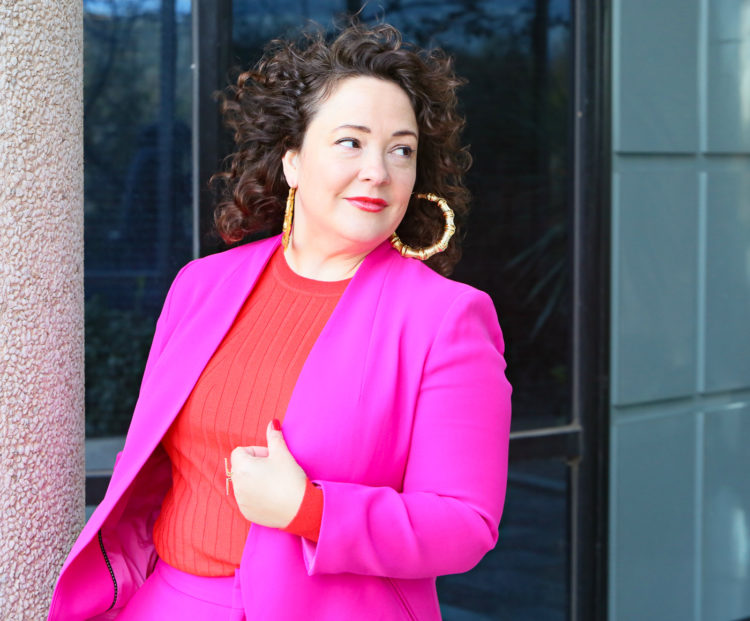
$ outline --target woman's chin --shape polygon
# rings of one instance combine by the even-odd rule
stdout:
[[[358,254],[371,252],[390,237],[391,232],[386,232],[384,233],[379,233],[376,235],[371,234],[353,235],[344,240],[342,237],[342,243],[348,243],[352,249],[356,251]]]

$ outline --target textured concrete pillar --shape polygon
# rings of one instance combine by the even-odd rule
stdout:
[[[82,0],[0,0],[0,619],[45,619],[54,580],[84,518],[84,481],[83,216],[82,97]]]

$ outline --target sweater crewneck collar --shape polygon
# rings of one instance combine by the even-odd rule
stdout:
[[[336,281],[322,281],[304,277],[294,272],[289,266],[284,256],[283,247],[279,245],[272,256],[270,262],[270,266],[274,279],[286,288],[311,295],[334,296],[340,296],[344,291],[352,278]]]

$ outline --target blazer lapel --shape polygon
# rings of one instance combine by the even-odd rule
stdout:
[[[280,235],[260,242],[252,249],[243,247],[236,249],[242,255],[226,267],[230,271],[222,278],[222,273],[212,273],[205,277],[217,279],[215,286],[208,288],[206,297],[193,304],[164,348],[141,392],[126,442],[122,462],[112,483],[124,491],[156,447],[181,409],[206,365],[226,334],[273,252],[280,244]]]
[[[283,425],[286,442],[300,464],[313,479],[323,473],[315,466],[322,462],[332,463],[332,451],[345,460],[341,452],[361,446],[361,437],[349,437],[350,433],[366,433],[368,421],[361,419],[353,421],[351,416],[356,416],[361,398],[366,364],[373,336],[372,327],[382,299],[382,290],[393,261],[401,259],[386,241],[368,255],[348,286],[312,349],[297,380],[285,416]]]

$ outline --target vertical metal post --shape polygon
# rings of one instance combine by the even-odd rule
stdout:
[[[160,55],[159,77],[160,91],[158,129],[157,215],[156,268],[160,282],[165,290],[172,275],[169,269],[169,262],[172,246],[174,221],[173,212],[176,207],[174,197],[174,142],[175,112],[176,56],[177,39],[176,34],[176,13],[175,0],[162,0],[161,6]]]
[[[602,621],[607,616],[607,549],[609,430],[610,204],[611,153],[610,144],[610,0],[574,0],[573,141],[573,299],[572,362],[573,376],[572,397],[573,419],[582,429],[582,457],[571,464],[571,614],[572,619],[583,621]]]
[[[230,141],[222,127],[220,114],[214,94],[227,85],[232,45],[232,0],[192,0],[193,35],[193,69],[194,73],[193,110],[193,190],[194,220],[196,224],[194,250],[196,256],[209,254],[218,249],[218,240],[212,236],[215,197],[208,187],[208,180],[219,168],[223,158],[229,151]]]

